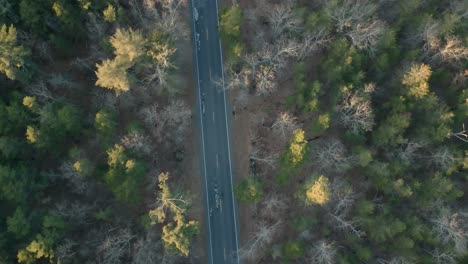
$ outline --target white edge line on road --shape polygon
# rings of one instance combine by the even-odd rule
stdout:
[[[195,57],[195,62],[198,88],[199,100],[199,110],[201,125],[202,148],[203,158],[203,165],[204,169],[206,190],[205,194],[206,194],[207,215],[208,229],[209,236],[210,252],[210,257],[208,262],[213,263],[212,241],[211,238],[211,229],[210,218],[209,209],[210,211],[208,192],[209,192],[209,188],[207,180],[206,164],[205,147],[204,142],[204,138],[203,119],[201,105],[201,89],[199,77],[198,60],[198,53],[197,44],[195,40],[195,51],[194,49]],[[196,34],[196,30],[195,23],[193,18],[193,14],[191,14],[193,29],[194,34]],[[192,10],[189,11],[192,13],[194,6],[193,0],[191,2]]]
[[[231,165],[230,141],[228,121],[227,112],[226,93],[225,88],[224,71],[224,67],[223,52],[222,48],[221,39],[219,35],[219,23],[218,4],[218,0],[215,0],[216,5],[217,19],[217,27],[218,31],[219,43],[221,59],[222,81],[223,85],[224,106],[226,120],[226,128],[228,151],[228,155],[230,174],[231,186],[232,204],[234,215],[235,234],[236,242],[236,255],[237,263],[240,263],[238,254],[239,248],[239,244],[237,234],[238,230],[237,225],[237,214],[236,210],[234,192],[233,187],[232,164]]]

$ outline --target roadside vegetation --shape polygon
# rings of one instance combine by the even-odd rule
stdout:
[[[189,170],[196,151],[191,139],[192,117],[189,96],[192,77],[190,43],[186,0],[136,0],[128,1],[106,0],[0,0],[0,263],[100,263],[107,264],[130,263],[138,264],[159,263],[202,263],[200,241],[192,248],[193,242],[198,240],[200,215],[195,219],[191,211],[194,195],[189,192],[193,172]]]
[[[247,152],[248,175],[239,175],[236,192],[240,206],[241,226],[248,230],[242,240],[240,255],[246,263],[371,263],[388,264],[419,263],[452,264],[468,262],[468,209],[466,201],[468,173],[468,96],[467,83],[468,51],[467,2],[458,0],[444,1],[382,1],[352,0],[312,1],[290,0],[280,1],[261,0],[257,1],[234,1],[226,6],[221,18],[221,31],[228,57],[225,65],[226,87],[231,95],[237,118],[247,119],[242,137],[249,142]],[[233,57],[233,43],[243,49]]]

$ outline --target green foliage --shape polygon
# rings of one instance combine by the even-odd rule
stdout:
[[[0,100],[0,135],[8,136],[14,136],[23,135],[26,127],[31,118],[29,111],[21,104],[21,97],[16,94],[11,94],[7,100],[7,104]]]
[[[73,168],[74,168],[76,172],[82,176],[88,176],[92,173],[93,167],[92,162],[87,159],[80,159],[73,163]]]
[[[436,143],[440,143],[451,136],[454,115],[442,101],[436,96],[432,92],[412,105],[412,115],[418,117],[411,124],[410,132],[414,137],[427,142]]]
[[[117,128],[118,122],[115,112],[105,109],[103,109],[96,113],[94,125],[102,141],[106,143],[103,145],[107,145],[115,134]]]
[[[382,243],[387,241],[391,239],[397,235],[402,233],[406,230],[406,226],[403,222],[396,218],[392,217],[388,215],[375,215],[377,216],[372,216],[363,220],[363,227],[368,235],[371,241],[377,243]]]
[[[56,18],[57,18],[61,25],[60,30],[59,28],[60,33],[68,38],[73,39],[77,39],[83,36],[85,32],[82,25],[83,20],[81,16],[82,14],[78,5],[75,1],[59,0],[55,0],[52,5],[52,9]]]
[[[138,203],[142,200],[141,188],[143,184],[147,170],[145,164],[141,161],[130,159],[121,145],[116,144],[107,151],[108,157],[108,163],[109,169],[104,176],[104,180],[106,184],[113,193],[117,200],[133,205]]]
[[[38,126],[28,126],[26,133],[28,141],[41,149],[50,150],[54,149],[59,150],[64,143],[79,136],[83,127],[81,112],[76,107],[58,102],[46,104],[39,112],[39,122]]]
[[[240,6],[236,4],[229,8],[224,9],[221,15],[220,20],[220,34],[226,46],[227,56],[229,60],[235,60],[239,59],[242,54],[244,48],[243,47],[241,36],[241,27],[243,20],[243,15]]]
[[[94,216],[96,219],[97,220],[108,222],[111,222],[113,216],[113,212],[112,208],[108,207],[107,208],[99,210]]]
[[[26,81],[28,76],[24,73],[27,58],[29,57],[30,53],[26,48],[21,45],[17,44],[17,37],[16,28],[11,24],[8,28],[6,25],[2,25],[0,31],[0,72],[6,75],[8,79],[15,80]]]
[[[189,251],[190,245],[193,239],[199,232],[198,222],[194,221],[190,221],[186,222],[184,217],[180,214],[176,214],[174,218],[176,224],[170,223],[163,227],[162,234],[162,240],[166,249],[172,252],[179,253],[184,256],[189,256]]]
[[[310,86],[307,84],[305,62],[297,62],[294,68],[294,82],[296,93],[295,98],[296,104],[303,108],[304,110],[309,111],[314,111],[318,110],[319,106],[319,102],[318,98],[321,92],[321,85],[319,81],[314,81]]]
[[[286,259],[290,260],[294,260],[299,258],[303,256],[304,254],[304,245],[299,241],[293,240],[295,241],[291,241],[285,244],[283,248],[283,254]]]
[[[361,146],[356,146],[358,147],[353,148],[353,154],[357,156],[358,160],[357,163],[362,167],[366,167],[373,159],[372,154],[370,150],[365,148]]]
[[[312,132],[318,134],[324,133],[329,127],[330,125],[330,114],[326,113],[328,114],[323,114],[319,115],[316,119],[314,119],[312,126]]]
[[[47,32],[47,19],[52,16],[52,9],[49,1],[25,0],[20,0],[19,11],[21,18],[22,23],[29,28],[34,32],[38,34],[43,35]]]
[[[328,33],[332,30],[333,26],[333,22],[331,17],[324,12],[324,10],[318,10],[320,11],[310,13],[307,17],[305,23],[305,27],[307,30],[312,32],[317,31],[321,29],[325,29]]]
[[[63,235],[63,231],[68,227],[61,217],[53,215],[46,215],[43,220],[42,233],[36,235],[36,237],[26,248],[18,250],[17,258],[19,263],[23,263],[30,264],[46,261],[50,263],[54,263],[55,256],[53,251],[54,245],[59,237]]]
[[[435,174],[420,181],[415,184],[414,189],[417,204],[421,206],[428,206],[439,200],[450,201],[463,196],[463,192],[446,176],[442,175],[439,173],[435,173]]]
[[[364,74],[361,69],[362,62],[362,58],[353,47],[352,48],[346,39],[342,38],[337,41],[332,45],[328,55],[321,65],[321,71],[324,78],[332,85],[338,88],[338,87],[349,84],[357,88],[362,81]],[[336,90],[334,96],[336,96]]]
[[[34,174],[31,170],[26,167],[22,165],[15,167],[10,166],[6,165],[0,165],[0,200],[6,200],[18,202],[24,201],[28,195],[31,187]]]
[[[402,97],[394,97],[389,100],[389,102],[385,104],[384,109],[387,109],[387,114],[384,120],[382,120],[374,131],[372,136],[373,142],[376,146],[390,145],[394,145],[399,144],[405,142],[404,134],[405,130],[409,127],[411,119],[411,115],[407,110],[405,99]]]
[[[302,162],[307,152],[307,141],[305,137],[305,133],[302,129],[298,129],[293,132],[293,136],[289,141],[287,151],[282,155],[281,160],[281,167],[276,179],[280,184],[284,184],[288,182],[289,178],[289,174],[293,172]]]
[[[8,232],[12,233],[15,235],[16,239],[20,239],[26,237],[31,231],[31,225],[27,216],[24,211],[22,207],[17,207],[13,215],[7,218],[7,228]]]
[[[238,200],[243,203],[255,203],[260,201],[263,197],[263,185],[260,179],[257,178],[253,176],[250,176],[246,178],[237,183],[235,187],[235,193]]]

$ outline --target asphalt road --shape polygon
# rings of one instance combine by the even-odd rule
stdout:
[[[229,129],[232,113],[227,101],[225,91],[222,87],[224,83],[222,50],[218,30],[218,4],[216,0],[190,0],[190,7],[192,26],[192,34],[195,68],[195,77],[197,93],[197,121],[200,132],[201,152],[201,165],[204,193],[206,228],[208,248],[208,259],[210,264],[233,263],[240,263],[237,255],[239,244],[239,231],[237,207],[233,191],[232,159],[231,161]]]

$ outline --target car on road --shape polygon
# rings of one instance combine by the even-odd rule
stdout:
[[[201,102],[202,114],[205,114],[205,104],[203,99]]]

